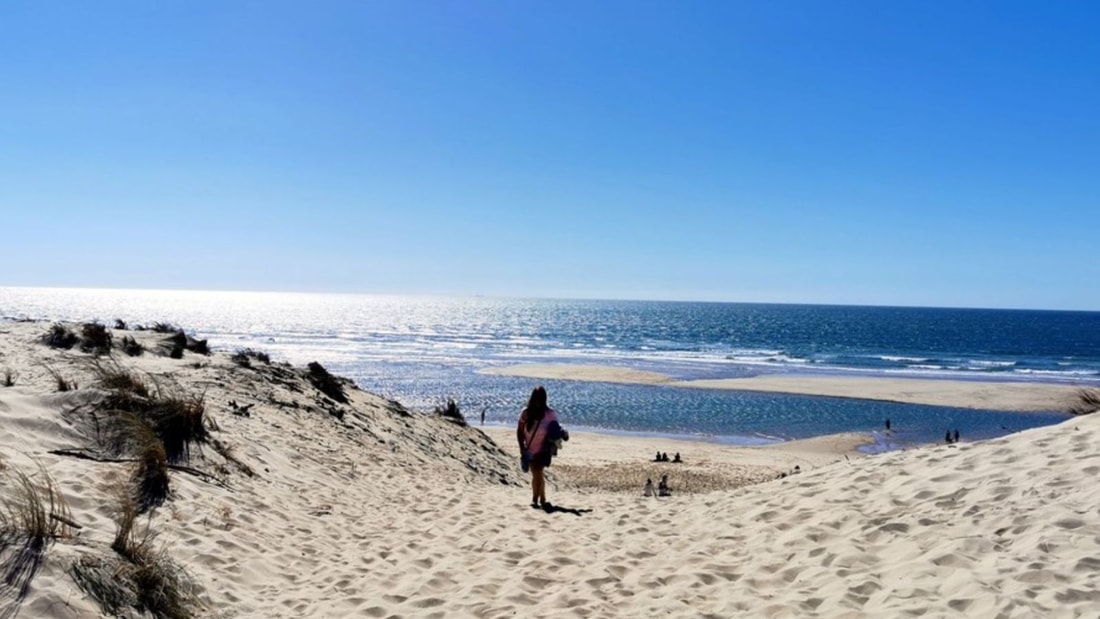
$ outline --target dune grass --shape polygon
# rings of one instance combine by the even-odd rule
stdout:
[[[96,601],[105,613],[115,616],[129,616],[132,610],[161,619],[189,619],[200,616],[203,608],[199,598],[199,588],[187,572],[164,551],[155,547],[155,534],[148,524],[137,524],[138,506],[126,492],[120,492],[115,513],[116,533],[111,547],[119,557],[114,559],[85,555],[74,561],[69,570],[70,575],[84,593]]]
[[[68,380],[52,367],[45,365],[47,371],[55,381],[55,387],[57,392],[66,392],[76,390],[78,387],[77,382]]]
[[[110,391],[121,392],[145,398],[150,397],[151,391],[146,381],[133,371],[126,368],[113,359],[106,361],[96,359],[91,362],[92,371],[96,378],[97,385]]]
[[[348,404],[348,400],[342,384],[339,379],[328,372],[319,362],[313,361],[308,364],[308,379],[316,388],[336,402]]]
[[[209,437],[203,396],[187,395],[163,387],[150,377],[145,379],[115,362],[97,363],[92,365],[99,385],[112,393],[97,406],[97,411],[106,420],[107,432],[101,438],[109,450],[115,454],[134,453],[141,459],[152,458],[149,432],[160,442],[167,462],[175,464],[190,461],[192,446],[206,443]]]
[[[461,412],[457,403],[454,399],[448,398],[446,403],[435,407],[433,413],[436,415],[444,417],[456,423],[461,426],[466,426],[467,422],[464,416]]]
[[[257,351],[251,348],[238,349],[232,356],[231,360],[239,366],[249,368],[253,359],[269,366],[271,362],[270,356],[266,353],[261,351]]]
[[[144,347],[131,336],[127,335],[121,339],[120,345],[124,353],[129,356],[133,357],[142,355],[145,351]]]
[[[16,466],[5,467],[0,486],[0,583],[0,597],[12,596],[8,610],[16,609],[29,592],[31,584],[42,564],[46,550],[53,541],[71,534],[71,520],[67,504],[57,485],[44,466],[38,463],[38,482]]]
[[[103,324],[96,322],[82,324],[80,349],[84,352],[96,355],[102,355],[109,354],[112,348],[112,335]]]
[[[13,537],[29,539],[35,546],[44,546],[47,542],[69,535],[70,528],[66,521],[71,521],[67,504],[56,483],[45,468],[38,463],[40,482],[36,482],[18,466],[0,467],[4,473],[4,483],[0,490],[0,528],[7,540]]]
[[[53,348],[70,349],[80,342],[78,336],[66,326],[60,323],[54,323],[42,339],[43,343]]]

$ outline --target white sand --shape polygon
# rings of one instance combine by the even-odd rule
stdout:
[[[569,510],[548,514],[528,508],[529,490],[522,485],[509,428],[491,429],[506,451],[501,452],[477,430],[419,414],[407,418],[390,402],[354,391],[343,421],[319,409],[321,400],[301,375],[286,369],[237,369],[222,355],[206,358],[189,354],[179,361],[147,356],[120,361],[155,373],[168,372],[185,389],[205,390],[207,407],[222,429],[214,434],[258,475],[228,471],[228,489],[179,472],[171,474],[175,497],[151,517],[160,542],[205,590],[205,617],[862,617],[867,616],[1094,617],[1100,614],[1100,416],[1094,415],[992,441],[844,459],[849,439],[828,439],[825,446],[737,449],[699,442],[576,433],[552,467],[562,479],[549,498]],[[51,544],[24,600],[0,586],[0,611],[15,608],[19,617],[96,617],[102,614],[71,580],[67,567],[79,555],[111,556],[110,486],[126,479],[127,465],[48,455],[49,449],[82,444],[84,438],[60,413],[95,394],[54,394],[42,362],[88,386],[82,353],[49,350],[32,342],[45,326],[0,323],[0,366],[19,370],[16,387],[0,388],[0,453],[9,468],[37,458],[59,483],[81,528],[74,537]],[[718,473],[735,466],[783,468],[801,461],[802,474],[736,489],[646,499],[635,493],[566,486],[567,467],[629,466],[659,449],[683,454],[687,467]],[[208,447],[191,465],[211,471],[228,464]],[[230,414],[229,400],[254,404],[247,418]],[[679,490],[680,473],[671,472],[672,488]]]
[[[726,389],[826,396],[969,408],[1011,411],[1066,411],[1074,401],[1080,388],[1076,385],[1001,381],[976,381],[848,376],[805,376],[775,375],[709,380],[676,381],[662,374],[608,366],[564,364],[528,364],[489,369],[484,373],[542,379],[559,379],[643,384],[662,384],[679,387]]]

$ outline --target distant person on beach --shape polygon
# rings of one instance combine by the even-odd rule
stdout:
[[[960,439],[960,433],[958,429],[955,429],[953,436],[953,442],[958,443]]]
[[[664,497],[671,496],[671,490],[668,484],[668,474],[661,475],[660,481],[658,487],[658,496]]]
[[[891,421],[888,417],[885,421],[885,428],[887,433],[889,433],[891,429]]]
[[[945,443],[948,444],[952,444],[952,435],[950,430],[947,430],[945,434]]]
[[[653,461],[656,462],[661,462],[662,460],[661,456],[661,452],[658,451]]]
[[[643,496],[648,497],[652,497],[656,495],[656,494],[652,480],[648,478],[644,487]]]
[[[680,452],[676,452],[672,461],[674,463],[682,463],[681,457],[679,453]]]
[[[521,464],[525,470],[530,470],[532,487],[532,500],[531,507],[550,510],[552,506],[546,498],[544,469],[550,465],[552,457],[552,444],[558,440],[568,440],[568,433],[563,430],[558,421],[556,411],[547,406],[547,393],[543,386],[538,386],[532,392],[527,405],[521,412],[517,425],[517,438],[521,454]]]

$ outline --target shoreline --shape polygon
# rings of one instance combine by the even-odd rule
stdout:
[[[1082,386],[1039,382],[1002,381],[858,376],[789,375],[766,375],[738,378],[679,380],[660,373],[612,366],[580,364],[523,364],[480,370],[483,374],[529,378],[655,385],[679,388],[717,389],[855,399],[1012,412],[1067,412],[1077,397]]]

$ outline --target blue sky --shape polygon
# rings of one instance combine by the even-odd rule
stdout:
[[[1092,2],[634,2],[6,2],[0,5],[0,143],[1,285],[313,291],[1050,308],[1100,310],[1100,7]]]

